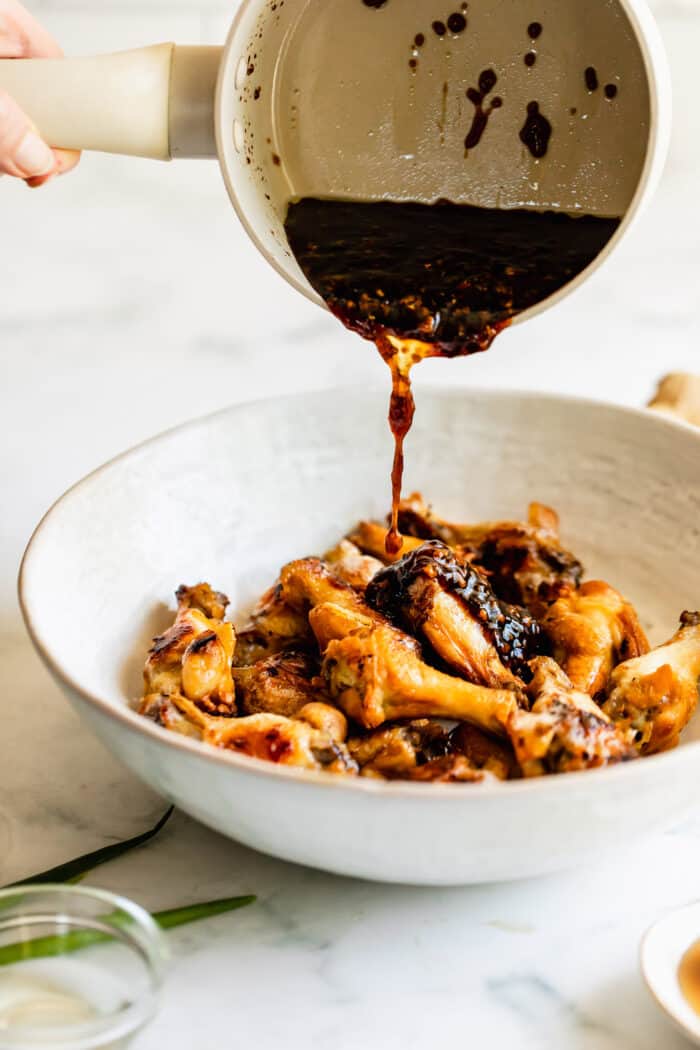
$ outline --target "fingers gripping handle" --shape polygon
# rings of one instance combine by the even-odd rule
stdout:
[[[215,82],[221,54],[220,48],[176,48],[171,42],[137,50],[96,57],[69,59],[16,59],[0,61],[0,89],[13,95],[50,145],[57,148],[92,150],[166,160],[174,156],[215,156],[213,119]]]

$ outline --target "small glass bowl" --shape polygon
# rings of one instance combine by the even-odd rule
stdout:
[[[64,885],[32,885],[0,890],[0,1050],[35,1048],[65,1050],[106,1050],[126,1046],[132,1036],[151,1020],[157,1009],[167,951],[163,934],[149,914],[132,901],[100,890]]]

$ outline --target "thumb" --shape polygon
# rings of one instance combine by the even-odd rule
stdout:
[[[0,92],[0,172],[25,179],[49,174],[56,170],[56,158],[47,144],[43,141],[13,98],[4,92]]]

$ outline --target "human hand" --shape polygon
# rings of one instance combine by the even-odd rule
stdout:
[[[57,174],[65,173],[76,165],[81,155],[77,152],[51,149],[41,138],[29,119],[10,95],[0,91],[0,174],[7,174],[25,180],[28,185],[34,187],[41,186]],[[52,38],[17,0],[0,0],[0,59],[39,57],[51,58],[63,56],[61,50]]]

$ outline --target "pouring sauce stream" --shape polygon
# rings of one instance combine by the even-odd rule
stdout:
[[[392,389],[389,420],[395,443],[392,477],[392,517],[386,544],[388,553],[399,553],[402,542],[397,527],[404,458],[403,446],[415,412],[410,375],[413,365],[426,358],[463,356],[487,350],[498,333],[518,314],[560,290],[592,262],[617,229],[620,219],[521,209],[492,209],[441,201],[431,204],[381,201],[363,202],[332,199],[304,198],[290,204],[285,225],[289,244],[307,280],[346,327],[374,342],[392,372]]]

